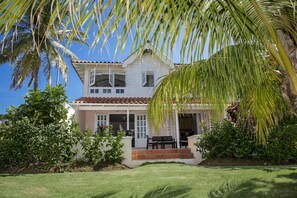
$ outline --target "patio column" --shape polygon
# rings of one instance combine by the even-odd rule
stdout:
[[[175,113],[176,123],[176,137],[177,141],[176,139],[177,143],[177,148],[180,148],[180,141],[179,143],[180,137],[179,124],[178,113],[177,109],[175,109]]]
[[[127,123],[127,130],[129,130],[129,109],[127,109],[127,121],[126,119]]]

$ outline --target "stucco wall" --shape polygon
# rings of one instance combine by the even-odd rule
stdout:
[[[122,147],[123,153],[123,157],[124,159],[122,163],[128,166],[131,164],[132,158],[132,137],[126,137],[128,136],[124,137],[123,136],[121,143],[123,143],[123,149]],[[80,143],[78,143],[74,149],[78,151],[77,152],[76,159],[78,160],[82,160],[84,157],[83,153],[84,153],[83,149]]]
[[[97,131],[96,130],[95,125],[95,112],[93,111],[86,111],[85,122],[85,129],[89,129],[93,132]]]

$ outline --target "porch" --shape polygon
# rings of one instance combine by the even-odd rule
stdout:
[[[132,137],[127,136],[123,138],[124,148],[123,146],[124,155],[124,159],[123,164],[124,164],[130,167],[134,167],[139,166],[145,163],[164,162],[175,162],[189,164],[197,164],[202,161],[202,157],[200,153],[196,151],[196,147],[195,144],[198,140],[199,135],[195,135],[188,137],[188,148],[173,148],[168,144],[165,149],[151,149],[153,148],[146,149],[146,147],[142,147],[132,148]]]
[[[133,149],[132,152],[132,160],[156,160],[163,159],[161,160],[168,159],[193,159],[194,156],[190,149],[186,148],[179,149],[175,148],[166,148],[164,149],[147,149],[149,150],[143,149]]]

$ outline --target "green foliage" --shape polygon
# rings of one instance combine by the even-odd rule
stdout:
[[[220,123],[215,123],[211,130],[206,130],[199,142],[195,143],[198,149],[202,154],[204,158],[251,158],[255,159],[260,157],[261,153],[261,149],[262,147],[255,138],[251,134],[251,130],[247,127],[243,127],[239,128],[230,121],[226,120]]]
[[[75,156],[76,152],[72,147],[77,143],[79,132],[74,117],[67,119],[67,110],[64,106],[66,99],[64,88],[61,85],[56,87],[47,87],[44,92],[39,90],[35,91],[30,91],[25,98],[25,104],[20,105],[18,108],[12,107],[7,110],[7,114],[2,117],[7,121],[0,129],[0,166],[4,168],[25,168],[31,166],[43,169],[48,169],[61,163],[67,163]]]
[[[115,137],[113,134],[112,128],[110,127],[105,129],[100,133],[96,133],[93,137],[91,131],[87,130],[84,135],[81,141],[82,147],[84,151],[84,156],[89,164],[96,166],[109,165],[117,163],[121,163],[123,159],[123,152],[122,147],[123,149],[123,145],[121,142],[122,138],[124,134],[122,133],[118,133]]]
[[[12,80],[10,87],[16,89],[21,88],[28,78],[28,88],[33,83],[35,91],[38,87],[38,83],[40,70],[42,70],[48,82],[51,83],[52,68],[56,68],[60,70],[61,74],[67,84],[68,79],[67,75],[68,67],[65,59],[66,57],[77,58],[74,53],[69,50],[69,46],[63,45],[69,40],[70,44],[69,33],[72,32],[68,30],[64,32],[59,29],[65,25],[70,27],[59,20],[65,20],[63,18],[52,20],[48,13],[54,13],[50,10],[57,8],[57,4],[54,4],[50,1],[44,2],[43,7],[37,15],[32,15],[32,13],[36,12],[41,4],[41,1],[36,1],[33,5],[29,5],[28,9],[20,16],[18,18],[7,31],[7,35],[3,37],[3,32],[1,32],[1,45],[2,47],[0,55],[0,65],[9,61],[13,69]],[[73,37],[72,42],[84,43],[82,39],[83,35],[83,32],[79,32]]]
[[[37,90],[30,90],[27,94],[24,99],[25,103],[21,105],[17,108],[13,107],[7,110],[7,114],[3,115],[3,119],[9,120],[14,122],[24,117],[32,118],[36,118],[36,122],[39,124],[47,124],[55,122],[59,122],[60,120],[67,121],[67,114],[68,110],[64,106],[67,102],[67,97],[64,89],[62,85],[57,85],[57,87],[46,86],[45,91]]]
[[[297,121],[296,117],[286,118],[281,125],[278,126],[273,129],[272,130],[269,137],[268,138],[266,148],[266,155],[267,159],[272,161],[273,163],[280,164],[285,164],[289,162],[296,162],[297,158]]]
[[[205,132],[196,144],[198,150],[202,153],[203,157],[207,159],[216,158],[244,158],[265,160],[274,164],[284,164],[292,162],[296,162],[297,156],[297,117],[286,117],[280,125],[272,129],[265,145],[260,145],[258,141],[251,135],[254,129],[250,129],[244,125],[240,128],[236,125],[227,120],[220,123],[215,123],[212,129]]]

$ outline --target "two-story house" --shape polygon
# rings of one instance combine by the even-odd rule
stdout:
[[[151,130],[148,123],[147,114],[147,109],[149,101],[153,94],[153,91],[163,77],[168,74],[173,70],[180,66],[179,64],[174,64],[170,59],[160,52],[149,42],[147,42],[140,57],[138,53],[133,53],[122,62],[105,62],[95,61],[73,60],[72,64],[83,83],[83,96],[71,103],[76,112],[76,117],[79,122],[81,131],[89,129],[95,132],[99,126],[104,126],[113,125],[114,130],[129,130],[134,132],[135,144],[136,147],[146,147],[146,135],[170,135],[174,137],[178,140],[187,136],[201,133],[200,125],[202,121],[209,123],[210,111],[207,106],[198,104],[192,105],[189,109],[182,112],[177,112],[167,119],[159,131]]]

